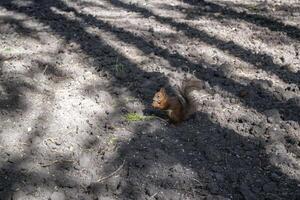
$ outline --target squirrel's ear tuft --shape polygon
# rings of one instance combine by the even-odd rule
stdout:
[[[160,91],[160,92],[165,93],[166,92],[165,88],[161,88]]]

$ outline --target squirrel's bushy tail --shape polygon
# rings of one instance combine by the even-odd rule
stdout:
[[[184,79],[180,87],[178,87],[179,95],[180,102],[181,102],[184,108],[185,112],[185,118],[187,118],[197,110],[197,95],[192,91],[198,91],[204,88],[204,83],[200,80],[195,78],[191,78],[189,79]]]

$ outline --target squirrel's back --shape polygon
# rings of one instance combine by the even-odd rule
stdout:
[[[178,97],[180,101],[184,108],[185,114],[185,119],[187,118],[196,111],[197,103],[197,99],[196,94],[192,93],[195,91],[198,91],[204,88],[204,83],[200,80],[195,78],[191,78],[189,79],[184,79],[179,87],[178,85],[177,87],[178,93]]]
[[[152,107],[156,109],[167,111],[167,113],[170,119],[173,123],[177,123],[181,122],[185,120],[192,114],[196,111],[197,103],[197,99],[194,94],[193,91],[202,89],[204,85],[201,80],[195,79],[185,79],[181,84],[179,87],[177,84],[176,96],[169,96],[164,88],[162,88],[157,92],[155,94],[153,98]]]

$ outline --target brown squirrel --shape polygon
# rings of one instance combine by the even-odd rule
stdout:
[[[177,85],[177,93],[179,93],[175,96],[169,96],[166,91],[165,88],[159,88],[161,89],[157,92],[156,92],[153,98],[152,107],[156,109],[162,110],[167,112],[169,118],[172,123],[177,124],[187,119],[192,113],[194,106],[194,98],[190,95],[192,91],[198,89],[202,89],[203,85],[201,81],[196,79],[195,80],[191,79],[193,80],[185,80],[179,88]]]

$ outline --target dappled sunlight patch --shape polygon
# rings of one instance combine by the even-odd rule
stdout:
[[[34,3],[30,0],[13,0],[12,3],[16,5],[21,7],[24,6],[29,6],[33,4]]]
[[[184,18],[185,16],[185,14],[181,12],[176,9],[171,9],[176,7],[182,5],[182,2],[178,1],[175,1],[171,3],[165,4],[163,2],[159,1],[148,1],[142,2],[136,1],[132,1],[130,2],[134,3],[139,6],[145,8],[152,10],[154,14],[159,14],[165,17],[171,17],[176,20],[180,20]],[[166,8],[167,6],[167,10]]]
[[[101,199],[106,197],[120,199],[186,199],[219,198],[241,199],[250,197],[254,199],[275,198],[292,198],[299,185],[298,161],[299,135],[292,138],[286,137],[299,130],[297,110],[298,79],[295,69],[291,74],[285,64],[289,63],[289,56],[297,52],[285,46],[275,54],[266,53],[264,49],[275,49],[276,45],[268,47],[261,41],[252,39],[252,33],[263,34],[265,28],[251,29],[250,22],[244,23],[239,14],[236,19],[224,20],[196,16],[198,7],[193,3],[206,3],[207,1],[108,1],[36,1],[32,5],[19,7],[9,1],[4,3],[0,0],[0,6],[11,13],[25,13],[27,21],[18,20],[36,31],[40,41],[21,37],[5,37],[1,45],[6,59],[0,59],[1,96],[9,97],[9,92],[4,85],[17,84],[16,97],[22,98],[27,105],[19,104],[20,108],[5,109],[0,106],[1,126],[5,127],[0,132],[0,176],[4,178],[0,186],[1,197],[5,193],[30,196],[32,193],[10,192],[19,189],[26,192],[34,190],[37,198],[46,199],[62,196],[66,199]],[[165,118],[152,118],[151,101],[156,90],[163,86],[175,93],[175,85],[182,82],[183,77],[193,75],[203,82],[203,89],[193,92],[199,107],[191,117],[178,126],[167,123]],[[277,124],[287,132],[273,135],[269,131]],[[194,11],[189,16],[180,8],[181,4]],[[212,12],[212,7],[206,5],[199,12]],[[283,39],[293,35],[289,32],[281,29]],[[288,49],[283,59],[275,57]],[[226,14],[229,8],[219,14],[219,18]],[[10,117],[17,111],[17,119]],[[172,6],[162,8],[162,3]],[[285,140],[276,140],[283,135]],[[223,8],[227,2],[220,2]],[[299,59],[293,58],[292,64]],[[271,35],[278,38],[277,34]]]
[[[87,32],[97,35],[102,38],[105,42],[107,44],[114,48],[116,52],[121,53],[119,54],[123,55],[129,60],[136,63],[142,62],[143,60],[147,59],[147,55],[144,54],[143,51],[136,47],[127,43],[126,42],[121,40],[116,36],[112,34],[109,32],[93,28],[86,28]],[[120,62],[119,64],[117,58],[115,61],[116,64],[114,65],[120,65]],[[113,26],[112,24],[109,26]]]
[[[265,149],[266,149],[266,153],[269,155],[269,159],[271,164],[277,167],[281,170],[281,172],[289,176],[293,179],[298,180],[300,179],[300,175],[299,171],[300,167],[299,162],[299,147],[296,143],[298,142],[294,139],[291,139],[296,142],[293,142],[286,139],[291,136],[285,132],[285,131],[278,126],[273,126],[275,127],[269,127],[269,128],[266,133],[269,137],[268,141],[267,141]]]

